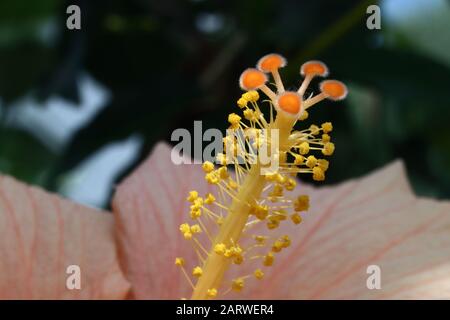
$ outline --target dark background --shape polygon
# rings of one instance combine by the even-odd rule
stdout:
[[[106,187],[106,195],[111,195],[114,185],[148,155],[155,142],[170,139],[171,132],[178,127],[192,128],[194,120],[203,120],[203,128],[213,127],[226,129],[226,114],[237,110],[235,102],[241,94],[237,80],[243,69],[254,65],[258,58],[269,52],[280,52],[290,63],[281,73],[287,86],[299,86],[299,65],[309,59],[321,59],[330,67],[332,77],[349,84],[350,93],[348,99],[340,103],[324,102],[312,111],[307,123],[332,121],[335,129],[332,136],[337,148],[325,183],[333,183],[366,173],[397,158],[403,158],[416,193],[442,198],[450,198],[450,17],[450,4],[444,1],[382,1],[382,30],[366,29],[366,8],[377,1],[355,1],[317,0],[311,1],[239,0],[154,1],[148,0],[106,1],[8,0],[0,3],[0,171],[60,193],[68,179],[77,179],[76,169],[110,144],[137,136],[140,142],[132,158],[113,172],[111,182]],[[58,127],[54,120],[40,128],[20,111],[25,104],[32,105],[35,114],[45,113],[51,100],[55,109],[63,105],[72,109],[67,115],[80,113],[85,102],[80,87],[87,76],[109,93],[100,108],[61,140],[45,128]],[[66,27],[66,9],[72,3],[81,7],[82,29],[69,31]],[[90,188],[81,174],[76,188]],[[107,196],[92,204],[108,206]],[[424,7],[408,14],[418,2]],[[397,5],[386,14],[388,2]],[[399,24],[396,16],[406,16]],[[58,132],[64,132],[63,120]]]

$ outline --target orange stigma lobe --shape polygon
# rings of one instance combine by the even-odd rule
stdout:
[[[324,77],[328,75],[328,70],[327,66],[323,63],[319,61],[308,61],[302,65],[300,71],[301,75],[306,76],[306,75],[311,76],[320,76]]]
[[[283,67],[287,64],[285,58],[278,54],[268,54],[263,57],[259,60],[257,64],[257,68],[263,72],[271,72]]]
[[[258,70],[253,68],[249,68],[244,71],[241,75],[240,80],[240,87],[244,90],[254,90],[258,89],[264,85],[267,81],[267,76],[262,72]]]
[[[348,92],[347,87],[342,82],[335,80],[324,80],[320,85],[320,89],[329,99],[334,100],[340,100],[345,98]]]
[[[279,108],[284,111],[291,114],[298,114],[301,108],[301,99],[299,95],[295,92],[286,92],[284,93],[278,97],[277,103]]]

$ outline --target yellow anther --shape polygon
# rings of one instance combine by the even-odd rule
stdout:
[[[184,266],[185,262],[185,260],[183,258],[179,257],[178,256],[175,260],[175,265],[178,266]]]
[[[193,268],[192,273],[193,276],[198,277],[202,276],[203,272],[202,268],[198,266],[197,266]]]
[[[254,102],[258,101],[259,97],[259,93],[255,90],[252,90],[247,92],[242,95],[242,98],[248,100],[246,101],[250,101]]]
[[[320,128],[316,125],[311,125],[309,129],[312,135],[316,135],[320,133]]]
[[[276,240],[273,245],[272,247],[272,251],[275,252],[280,252],[283,248],[283,242],[279,240]]]
[[[256,121],[257,119],[255,111],[248,109],[246,109],[243,113],[245,119],[251,121]]]
[[[227,169],[227,167],[225,166],[220,167],[217,171],[218,173],[218,174],[221,179],[227,179],[229,176]]]
[[[205,179],[208,183],[213,184],[218,184],[220,180],[219,179],[216,173],[214,172],[210,172],[205,175]]]
[[[288,178],[284,184],[284,188],[285,186],[286,190],[291,191],[295,189],[296,185],[297,184],[295,180],[291,178]]]
[[[254,275],[256,279],[261,280],[264,276],[264,272],[260,269],[256,269],[254,272]]]
[[[294,163],[295,165],[299,165],[303,164],[305,158],[302,155],[296,154],[294,156]]]
[[[197,208],[193,209],[192,209],[190,213],[191,218],[195,220],[195,219],[199,218],[202,214],[202,213],[201,209]]]
[[[316,181],[323,181],[325,179],[325,175],[323,170],[319,167],[314,167],[313,170],[313,179]]]
[[[193,234],[201,233],[202,230],[201,229],[199,225],[197,224],[193,225],[192,225],[190,229],[190,232]]]
[[[214,246],[214,252],[220,255],[223,255],[225,253],[226,249],[226,245],[222,243],[219,243]]]
[[[207,290],[207,295],[209,298],[213,298],[217,297],[218,292],[217,289],[213,288]]]
[[[264,220],[268,215],[268,207],[264,205],[259,205],[259,204],[252,207],[253,214],[260,220]]]
[[[299,146],[299,151],[301,155],[306,155],[309,151],[309,143],[305,141],[306,142],[302,142]]]
[[[223,224],[224,220],[224,218],[222,217],[220,217],[216,219],[216,222],[218,226],[221,226]]]
[[[190,207],[193,209],[198,209],[202,207],[203,206],[203,202],[204,202],[203,198],[199,197],[198,198],[194,200],[193,205]]]
[[[329,135],[325,133],[325,134],[322,135],[322,142],[325,143],[330,142],[331,140],[331,139],[330,135]]]
[[[283,244],[283,248],[286,248],[290,246],[291,242],[291,240],[289,236],[288,235],[285,235],[279,239],[281,240]]]
[[[301,195],[297,197],[297,198],[294,202],[294,210],[298,212],[303,211],[305,211],[309,209],[309,197],[306,195]]]
[[[242,249],[238,246],[232,246],[230,249],[233,255],[240,255],[242,253]]]
[[[228,121],[231,125],[232,128],[238,128],[239,126],[240,120],[241,122],[241,117],[238,115],[234,113],[230,113],[228,117]]]
[[[189,224],[185,223],[184,223],[180,225],[179,229],[181,232],[182,233],[188,232],[190,231],[190,227]]]
[[[321,126],[324,133],[328,133],[332,131],[333,129],[332,123],[330,122],[326,122],[321,125]]]
[[[241,97],[242,98],[238,99],[237,104],[240,109],[241,107],[241,109],[246,107],[248,102],[245,98]]]
[[[317,162],[317,166],[321,168],[324,172],[328,170],[329,164],[329,162],[325,159],[319,159]]]
[[[228,258],[232,257],[233,253],[231,249],[226,249],[223,255],[227,258]]]
[[[258,91],[254,90],[252,90],[248,92],[250,94],[251,98],[250,100],[254,102],[258,101],[259,99],[259,95]]]
[[[194,190],[193,190],[189,192],[189,197],[188,195],[187,199],[189,202],[194,202],[198,197],[198,192]]]
[[[239,185],[232,179],[230,178],[228,181],[228,186],[232,189],[237,189]]]
[[[281,222],[286,219],[283,218],[285,217],[281,218],[283,216],[270,216],[267,224],[267,228],[270,230],[271,230],[275,229],[279,227]]]
[[[307,157],[307,160],[305,164],[310,168],[311,168],[315,167],[317,163],[317,159],[313,156],[312,155]]]
[[[246,99],[248,101],[252,101],[253,97],[253,94],[252,96],[251,91],[247,91],[249,92],[246,92],[242,94],[242,98]]]
[[[192,234],[189,230],[188,232],[184,232],[183,235],[186,240],[191,240],[192,238]]]
[[[244,279],[242,278],[237,278],[232,281],[232,286],[231,286],[234,291],[241,291],[244,287]]]
[[[300,224],[302,221],[302,217],[297,213],[295,213],[291,215],[291,220],[292,220],[294,224]]]
[[[231,257],[235,258],[234,263],[238,264],[242,263],[243,259],[242,254],[242,249],[238,246],[233,246],[228,249],[225,250],[223,254],[225,258],[231,258]]]
[[[325,143],[325,144],[322,150],[322,152],[323,154],[329,156],[333,154],[335,149],[335,147],[333,143],[332,142],[329,142]]]
[[[279,221],[274,219],[271,219],[267,224],[267,228],[271,230],[274,229],[276,229],[279,225]]]
[[[260,244],[264,244],[266,239],[267,239],[267,237],[259,235],[258,236],[254,236],[255,241]]]
[[[264,256],[263,261],[263,265],[266,266],[272,266],[274,261],[274,257],[273,253],[269,252],[268,254]]]
[[[269,194],[270,196],[275,197],[282,197],[283,195],[283,186],[278,184],[276,184],[273,188],[271,192]]]
[[[249,93],[250,91],[243,93],[241,97],[246,100],[249,101],[251,101],[251,97],[252,98],[250,93]]]
[[[211,204],[215,202],[216,198],[210,193],[209,192],[206,196],[205,200],[204,201],[205,204]]]
[[[300,114],[299,119],[301,121],[305,120],[307,119],[309,115],[307,111],[305,110]]]
[[[236,255],[235,255],[233,259],[233,263],[237,265],[243,264],[242,263],[244,259],[242,255],[240,254]]]
[[[281,184],[283,184],[284,183],[286,179],[282,174],[278,173],[276,176],[276,181]]]
[[[209,161],[205,161],[202,166],[202,167],[204,171],[204,172],[209,173],[213,171],[214,169],[214,165],[213,163]]]

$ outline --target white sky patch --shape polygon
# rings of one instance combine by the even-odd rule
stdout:
[[[86,74],[79,79],[80,101],[80,105],[75,105],[59,97],[52,97],[43,105],[38,104],[32,97],[28,96],[16,102],[8,116],[8,124],[14,127],[23,129],[30,132],[51,150],[57,152],[63,148],[74,133],[78,130],[97,114],[106,104],[109,97],[108,91]]]
[[[401,33],[423,53],[429,55],[437,60],[450,66],[450,3],[445,0],[383,0],[381,3],[382,21],[382,29],[384,30],[383,23],[386,23],[387,31],[387,37],[390,30]]]
[[[59,190],[63,195],[74,201],[94,207],[101,207],[105,202],[112,188],[114,188],[113,184],[117,174],[134,160],[142,145],[142,140],[139,136],[135,135],[122,141],[111,143],[102,148],[73,170],[65,177],[65,182]]]

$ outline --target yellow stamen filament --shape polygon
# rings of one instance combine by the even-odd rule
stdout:
[[[220,231],[213,243],[223,243],[228,244],[230,238],[238,243],[249,216],[250,208],[247,203],[247,199],[258,198],[264,188],[265,178],[260,174],[261,166],[259,163],[253,165],[246,179],[243,183],[238,194],[231,204],[229,213],[225,219]],[[205,276],[198,280],[191,299],[206,299],[205,294],[208,288],[220,286],[223,276],[229,265],[230,261],[223,256],[213,255],[209,255],[204,268]],[[279,130],[280,148],[286,148],[289,135],[295,122],[292,118],[288,117],[284,113],[279,113],[272,127]]]

